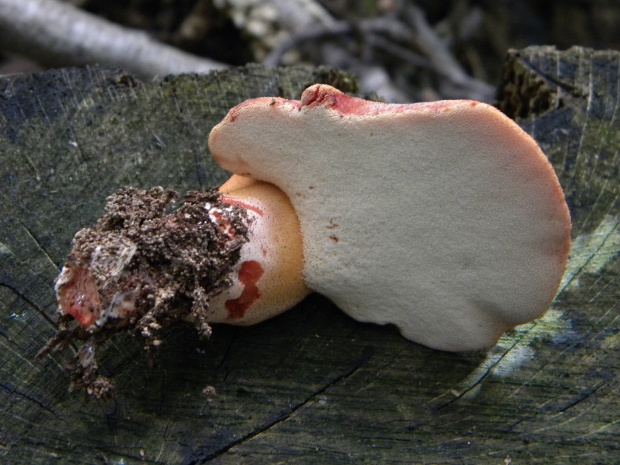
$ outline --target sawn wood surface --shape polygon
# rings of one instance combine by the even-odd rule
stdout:
[[[13,464],[346,464],[539,464],[546,463],[611,464],[620,462],[620,230],[620,53],[573,48],[565,52],[539,47],[509,53],[498,105],[537,139],[555,167],[567,197],[574,223],[573,248],[562,290],[545,316],[506,335],[488,353],[458,354],[438,352],[405,340],[394,328],[355,322],[324,298],[314,295],[287,313],[248,329],[218,325],[209,341],[200,341],[190,327],[171,328],[154,366],[150,366],[139,340],[128,334],[118,335],[101,353],[101,366],[119,385],[115,401],[97,402],[67,391],[68,380],[63,368],[70,356],[58,354],[40,361],[35,354],[54,333],[57,312],[53,287],[75,231],[93,224],[102,211],[106,197],[123,185],[146,188],[158,185],[183,191],[220,184],[227,176],[208,157],[207,134],[232,106],[250,97],[280,95],[296,99],[307,85],[323,81],[354,92],[354,84],[348,77],[324,70],[292,69],[268,70],[256,65],[206,76],[180,76],[144,84],[121,72],[94,68],[62,70],[0,78],[0,418],[0,463]],[[201,391],[212,385],[218,394],[206,398]]]

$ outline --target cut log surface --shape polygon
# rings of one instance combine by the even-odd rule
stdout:
[[[320,81],[353,92],[355,83],[337,72],[299,68],[269,70],[255,65],[203,76],[187,75],[144,84],[122,72],[93,67],[0,78],[0,444],[0,464],[114,464],[431,463],[454,464],[619,463],[620,419],[620,53],[573,48],[563,52],[551,48],[537,47],[509,53],[498,105],[538,141],[557,171],[573,215],[574,239],[569,266],[558,297],[542,319],[513,330],[487,353],[455,354],[435,351],[403,339],[395,328],[355,322],[324,298],[314,294],[296,308],[263,324],[246,328],[215,326],[211,340],[201,341],[190,327],[170,328],[152,366],[139,341],[130,334],[119,334],[100,351],[101,371],[117,380],[117,397],[109,401],[86,400],[81,392],[68,393],[68,378],[63,367],[73,354],[55,354],[40,361],[35,355],[55,332],[57,312],[53,286],[76,231],[93,224],[102,212],[106,197],[123,185],[146,188],[160,185],[182,191],[219,185],[228,176],[209,159],[206,135],[231,107],[249,98],[271,95],[297,99],[304,87]]]

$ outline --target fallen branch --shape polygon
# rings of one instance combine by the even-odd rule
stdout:
[[[263,63],[269,66],[278,66],[287,52],[308,43],[324,40],[332,37],[353,36],[361,37],[363,41],[375,46],[392,51],[399,46],[394,42],[383,37],[383,35],[391,36],[398,40],[407,40],[412,34],[401,23],[383,18],[356,21],[336,21],[327,26],[314,24],[304,29],[294,33],[271,52],[265,59]],[[405,53],[400,49],[395,55],[406,55],[406,61],[421,67],[428,68],[430,61],[410,50]]]
[[[436,72],[441,76],[453,87],[467,89],[471,99],[485,101],[491,101],[494,94],[494,88],[488,84],[484,82],[474,78],[467,73],[451,53],[446,45],[437,35],[433,29],[428,23],[421,9],[411,4],[405,11],[406,16],[412,27],[414,33],[412,40],[418,50],[428,58]]]
[[[0,8],[0,50],[17,54],[27,57],[45,65],[55,67],[81,65],[94,63],[121,68],[137,76],[148,79],[159,76],[189,72],[205,72],[225,68],[225,64],[192,55],[156,41],[143,32],[128,29],[99,18],[69,5],[53,0],[1,0]]]

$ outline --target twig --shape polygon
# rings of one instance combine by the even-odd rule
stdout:
[[[432,67],[430,60],[406,47],[400,45],[377,34],[369,34],[367,41],[373,46],[377,48],[382,49],[388,53],[408,63],[420,68],[431,69]]]
[[[188,54],[154,40],[145,33],[125,28],[102,19],[66,4],[53,0],[0,0],[0,50],[20,54],[48,66],[67,66],[94,63],[122,68],[129,72],[143,78],[188,72],[205,72],[225,68],[224,64]]]
[[[416,46],[431,62],[436,71],[453,85],[459,87],[468,89],[472,95],[471,98],[484,101],[491,101],[494,93],[493,87],[486,83],[472,77],[466,73],[458,62],[452,55],[445,44],[438,36],[426,20],[423,12],[418,7],[411,5],[405,12],[412,26],[415,33],[414,38],[414,42]]]
[[[385,38],[382,35],[387,35],[399,41],[405,41],[411,39],[411,32],[399,22],[385,18],[375,18],[358,21],[337,21],[327,26],[314,24],[298,32],[294,33],[284,41],[267,56],[263,63],[269,66],[276,66],[280,63],[284,54],[289,51],[297,48],[308,42],[313,42],[333,37],[348,36],[359,36],[364,41],[390,51],[401,58],[406,55],[409,62],[422,67],[428,67],[430,61],[410,50],[405,50],[402,46],[397,52],[398,44]]]
[[[284,55],[289,51],[295,49],[308,42],[316,42],[330,37],[347,35],[353,33],[353,28],[351,24],[346,22],[338,22],[328,27],[314,24],[296,33],[292,34],[282,42],[270,53],[264,58],[263,63],[268,66],[276,66],[280,64]]]

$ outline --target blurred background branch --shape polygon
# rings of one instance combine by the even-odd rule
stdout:
[[[468,98],[492,102],[506,50],[533,44],[552,44],[561,48],[576,44],[600,48],[618,48],[620,44],[620,4],[610,0],[563,0],[508,2],[485,0],[181,0],[172,2],[165,0],[0,0],[0,51],[5,57],[0,63],[0,72],[7,73],[37,67],[55,67],[93,63],[120,67],[143,78],[186,72],[205,72],[227,66],[258,62],[273,66],[304,63],[312,65],[324,64],[354,73],[359,78],[364,94],[376,93],[388,101],[417,101],[444,98]]]
[[[36,61],[41,64],[54,67],[97,63],[122,68],[140,77],[147,78],[157,75],[195,71],[204,72],[224,68],[223,64],[204,58],[200,58],[154,40],[143,32],[122,27],[76,8],[67,3],[50,0],[0,0],[0,48],[6,51],[23,55]]]

